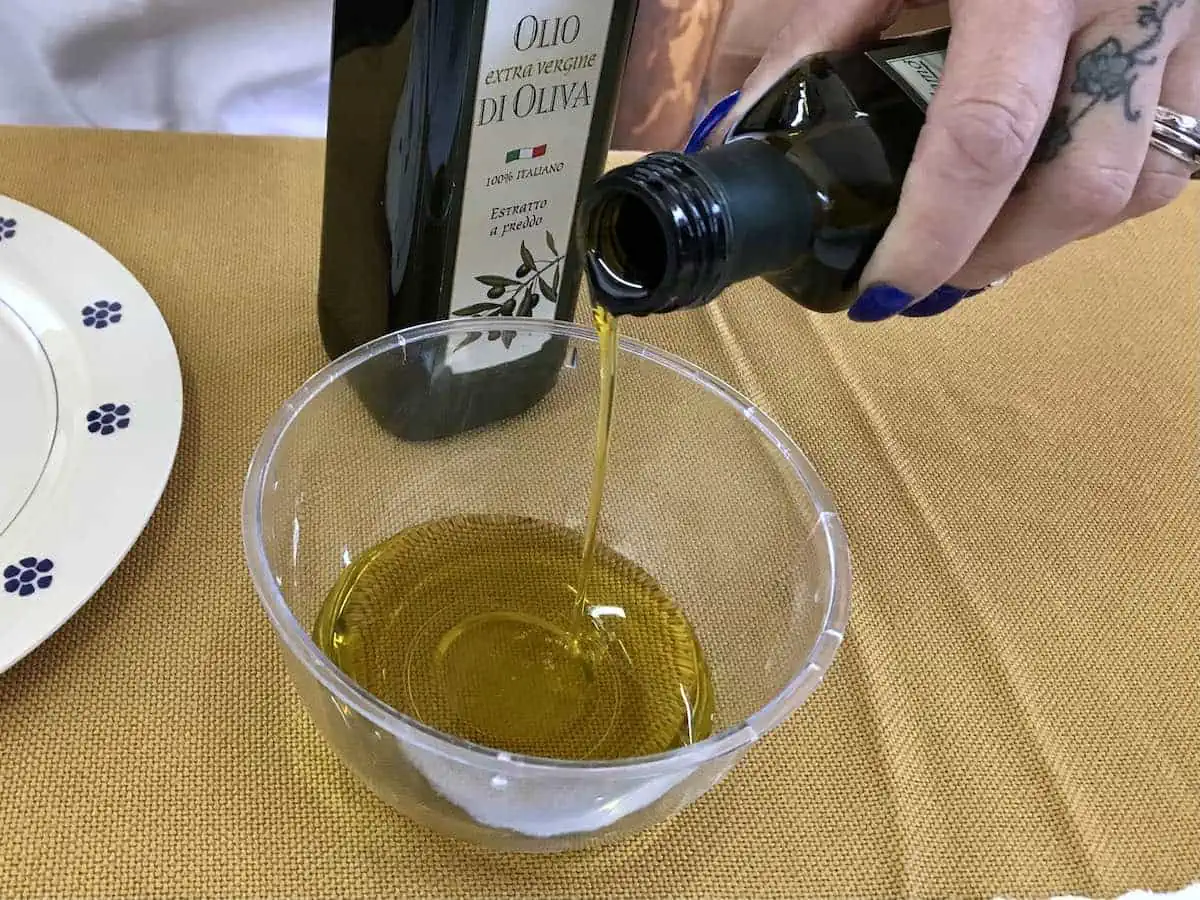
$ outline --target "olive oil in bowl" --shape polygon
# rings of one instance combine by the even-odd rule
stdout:
[[[399,711],[448,734],[497,749],[534,756],[583,760],[617,759],[657,753],[705,738],[712,728],[713,690],[700,646],[685,616],[648,573],[603,545],[595,545],[585,604],[580,604],[577,583],[583,545],[578,532],[535,519],[479,515],[430,521],[405,530],[361,554],[341,575],[322,608],[315,629],[316,642],[335,664],[364,688]]]

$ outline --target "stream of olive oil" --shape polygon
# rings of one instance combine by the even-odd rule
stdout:
[[[617,332],[614,318],[598,305],[593,312],[600,348],[600,385],[593,468],[584,533],[545,521],[514,516],[470,515],[425,522],[402,531],[359,555],[342,572],[319,612],[313,638],[330,659],[365,689],[398,710],[444,732],[500,750],[559,759],[617,759],[656,753],[703,739],[711,733],[714,709],[711,679],[697,638],[683,613],[651,575],[598,540],[616,384]]]
[[[615,317],[598,303],[593,308],[593,320],[599,342],[600,382],[592,478],[589,489],[587,514],[581,559],[576,580],[577,610],[585,614],[588,608],[587,595],[597,544],[611,433],[618,349],[618,335]]]

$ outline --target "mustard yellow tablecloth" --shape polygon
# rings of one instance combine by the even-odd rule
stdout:
[[[676,898],[1110,895],[1131,887],[1173,889],[1200,877],[1200,488],[1197,363],[1200,316],[1200,189],[1167,211],[1072,248],[940,319],[865,326],[806,313],[757,282],[737,288],[708,310],[637,323],[633,333],[695,360],[747,392],[791,431],[829,482],[849,530],[856,567],[849,640],[819,693],[698,805],[651,833],[606,850],[562,858],[495,857],[428,834],[380,805],[340,767],[301,711],[241,561],[238,508],[247,458],[268,415],[322,361],[314,313],[322,145],[310,142],[51,130],[0,130],[0,192],[40,207],[92,235],[131,268],[160,304],[180,350],[185,386],[185,423],[175,473],[149,529],[105,588],[56,636],[0,680],[0,894],[16,897]]]

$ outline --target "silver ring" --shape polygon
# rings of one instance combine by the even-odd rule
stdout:
[[[1191,179],[1200,179],[1200,121],[1195,117],[1158,105],[1152,130],[1151,145],[1156,149],[1167,154],[1189,166],[1191,170],[1190,175]]]

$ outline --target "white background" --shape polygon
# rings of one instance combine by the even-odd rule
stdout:
[[[324,129],[333,0],[0,0],[0,47],[4,56],[0,76],[0,123],[65,125],[322,136]]]

